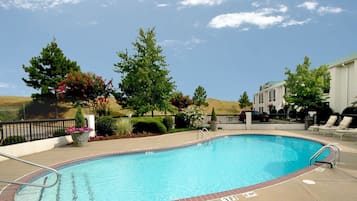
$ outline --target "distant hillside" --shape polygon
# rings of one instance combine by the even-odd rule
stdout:
[[[211,98],[207,99],[209,106],[204,109],[205,113],[209,115],[214,107],[216,114],[239,114],[240,110],[239,103],[234,101],[226,101]],[[30,97],[8,96],[0,96],[0,111],[11,111],[15,113],[23,108],[23,106],[32,102],[32,100]],[[30,107],[26,107],[26,119],[36,119],[55,118],[55,112],[54,108],[47,105],[33,105]],[[63,104],[63,103],[59,105],[59,118],[70,118],[74,117],[75,110],[70,103]],[[127,110],[123,110],[121,106],[117,104],[114,98],[110,98],[110,108],[114,115],[126,115],[133,112]],[[84,108],[84,112],[88,114],[91,113],[88,108]]]
[[[33,100],[29,97],[13,96],[0,96],[0,108],[3,109],[7,108],[14,109],[19,108],[17,107],[22,107],[24,103],[25,104],[30,102]]]
[[[216,114],[239,114],[241,110],[241,109],[239,106],[239,102],[237,101],[227,101],[210,98],[208,98],[207,101],[209,104],[210,105],[206,108],[205,109],[205,113],[207,114],[211,114],[212,109],[214,106]]]

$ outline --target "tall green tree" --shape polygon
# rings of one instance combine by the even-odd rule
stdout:
[[[305,110],[310,109],[315,109],[321,105],[323,101],[324,101],[328,98],[324,96],[324,91],[329,90],[330,86],[330,76],[327,65],[323,65],[317,68],[310,70],[310,65],[311,63],[308,57],[305,57],[303,63],[296,66],[295,72],[292,72],[290,69],[286,68],[285,74],[287,77],[285,81],[285,87],[287,88],[288,92],[285,97],[286,101],[290,104],[300,107]]]
[[[199,85],[195,90],[194,94],[192,100],[193,98],[193,104],[199,107],[204,106],[208,106],[208,102],[206,102],[206,100],[207,96],[206,91],[203,87]]]
[[[45,48],[43,48],[39,56],[33,57],[30,60],[30,65],[28,66],[23,65],[23,68],[26,73],[28,73],[28,79],[22,78],[26,85],[33,88],[40,92],[32,94],[32,98],[36,101],[43,102],[47,102],[51,104],[56,103],[56,110],[57,108],[57,98],[56,89],[58,88],[60,81],[62,81],[69,72],[80,71],[80,68],[75,61],[69,60],[58,46],[54,38]]]
[[[172,79],[169,75],[169,70],[166,68],[167,64],[164,57],[162,48],[156,44],[155,31],[152,27],[145,32],[142,28],[139,31],[139,35],[135,42],[131,43],[134,47],[135,52],[133,55],[129,55],[128,51],[120,52],[117,54],[121,61],[115,64],[115,72],[121,73],[121,81],[119,84],[120,91],[116,92],[114,95],[119,104],[126,108],[134,109],[138,115],[142,115],[147,112],[151,111],[153,117],[154,110],[165,111],[169,108],[172,91],[175,89],[175,85]]]
[[[241,95],[239,100],[238,100],[240,108],[245,108],[249,106],[251,106],[251,101],[250,103],[249,98],[246,91],[244,91],[242,95]]]

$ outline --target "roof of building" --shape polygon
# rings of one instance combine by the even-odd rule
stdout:
[[[353,53],[345,57],[339,59],[335,61],[328,64],[329,66],[330,67],[331,67],[345,63],[347,63],[354,60],[357,60],[357,52]]]
[[[268,82],[261,86],[261,87],[260,91],[265,90],[271,88],[273,88],[277,86],[283,85],[285,82],[283,81],[272,81]]]

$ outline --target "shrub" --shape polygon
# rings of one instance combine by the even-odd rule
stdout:
[[[8,145],[15,144],[19,143],[26,142],[26,138],[23,136],[10,136],[4,139],[6,140],[3,141],[3,145]]]
[[[83,115],[81,107],[78,107],[76,112],[75,115],[75,128],[80,128],[85,127],[86,122],[85,121],[84,115]]]
[[[120,118],[117,122],[116,127],[117,125],[117,130],[116,134],[121,135],[130,135],[132,133],[133,129],[132,122],[131,124],[130,119],[126,118]]]
[[[175,127],[178,128],[188,128],[190,124],[190,120],[189,119],[186,115],[185,113],[179,113],[175,115]]]
[[[166,127],[167,131],[169,131],[173,128],[174,122],[173,118],[171,116],[167,116],[163,119],[163,123]]]
[[[333,112],[331,108],[327,105],[327,106],[320,107],[317,111],[317,116],[316,120],[318,124],[321,124],[321,122],[325,123],[328,119],[330,115],[332,115]]]
[[[65,128],[60,128],[56,130],[55,130],[53,134],[53,137],[58,137],[67,135],[65,131]]]
[[[165,125],[163,124],[161,119],[149,118],[137,118],[139,119],[134,119],[132,120],[134,129],[133,130],[134,133],[146,133],[144,132],[153,133],[157,133],[162,134],[167,133],[167,130]]]
[[[213,122],[217,121],[217,117],[215,112],[215,108],[213,106],[211,114],[211,122]]]
[[[102,136],[108,135],[110,136],[114,134],[117,129],[116,125],[116,121],[113,117],[107,116],[104,116],[97,118],[96,125],[96,131],[97,135]]]
[[[279,118],[281,119],[285,118],[285,114],[286,116],[285,111],[284,109],[279,109],[278,112]]]

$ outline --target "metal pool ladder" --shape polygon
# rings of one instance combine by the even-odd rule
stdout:
[[[326,145],[325,145],[317,151],[314,155],[310,157],[310,165],[314,164],[313,163],[313,162],[318,163],[325,163],[330,165],[330,168],[332,168],[336,166],[336,164],[340,159],[340,150],[341,150],[337,143],[330,143]],[[326,161],[321,161],[315,160],[327,149],[329,149],[334,152],[333,153],[332,159],[330,159]]]
[[[8,154],[2,153],[0,151],[0,156],[2,156],[11,159],[27,164],[45,169],[46,169],[55,173],[56,175],[56,179],[54,183],[49,185],[46,185],[45,183],[47,179],[47,177],[45,177],[44,184],[36,184],[21,182],[13,180],[15,181],[13,181],[0,179],[0,182],[5,183],[15,184],[22,185],[37,187],[44,188],[48,188],[53,186],[57,184],[61,175],[58,171],[52,168],[42,165],[30,161],[24,160],[19,158]]]
[[[198,139],[204,139],[206,135],[207,136],[209,134],[209,130],[207,128],[203,128],[199,130],[198,133]]]

